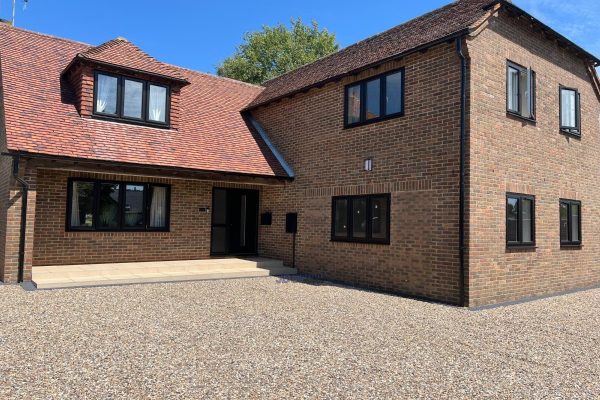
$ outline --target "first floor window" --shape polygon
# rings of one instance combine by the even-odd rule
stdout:
[[[513,63],[509,61],[507,68],[507,110],[509,113],[516,114],[525,118],[531,119],[535,119],[535,72],[530,68],[526,68]]]
[[[535,201],[533,196],[517,194],[508,194],[506,201],[506,237],[507,245],[511,246],[526,245],[534,245],[535,241]]]
[[[571,89],[562,87],[560,89],[560,128],[564,131],[573,134],[580,135],[580,94],[575,89]]]
[[[581,202],[572,200],[560,200],[560,236],[561,244],[572,245],[576,245],[581,244]]]
[[[169,205],[170,187],[165,185],[146,183],[130,183],[78,179],[69,180],[68,193],[68,215],[67,228],[73,230],[169,230]]]
[[[374,243],[389,243],[390,237],[390,194],[382,194],[380,195],[352,196],[334,197],[332,211],[332,240],[337,241],[350,241]]]
[[[346,86],[346,105],[345,126],[349,126],[366,122],[375,121],[390,117],[402,115],[403,111],[404,75],[404,69],[399,70],[387,73]]]

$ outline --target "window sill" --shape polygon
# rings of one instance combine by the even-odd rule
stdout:
[[[507,244],[506,246],[506,250],[512,252],[512,251],[516,252],[521,251],[536,251],[539,247],[534,244]]]
[[[127,234],[131,233],[135,234],[144,233],[169,233],[171,229],[79,229],[69,228],[64,231],[67,233],[75,233],[92,234],[97,233],[95,234],[111,233],[109,234],[120,233]]]
[[[508,111],[506,113],[508,117],[510,117],[524,121],[525,121],[531,124],[537,124],[537,122],[535,118],[526,117],[514,112]]]
[[[384,245],[390,245],[390,241],[373,241],[369,240],[351,239],[344,239],[332,238],[331,237],[330,242],[353,243],[365,244]]]
[[[560,129],[560,133],[566,136],[571,137],[577,139],[581,139],[581,135],[580,131],[579,133],[572,132],[564,129]]]
[[[344,123],[344,125],[343,129],[351,129],[357,127],[368,125],[379,122],[387,121],[392,119],[399,118],[404,116],[404,112],[393,114],[386,116],[382,117],[351,124]]]
[[[583,246],[580,242],[579,244],[573,243],[574,244],[568,243],[561,243],[561,249],[579,249],[583,248]]]
[[[97,114],[93,114],[91,118],[95,119],[113,122],[139,126],[150,127],[168,130],[172,127],[168,124],[147,122],[147,121],[138,120],[122,118],[105,115]]]

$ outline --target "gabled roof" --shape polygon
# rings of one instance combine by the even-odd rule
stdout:
[[[75,56],[75,60],[85,60],[97,63],[149,74],[166,78],[172,80],[186,82],[185,78],[176,68],[161,62],[152,57],[124,38],[120,37],[106,42],[98,46],[89,48]]]
[[[261,87],[176,67],[168,66],[191,84],[181,87],[179,130],[153,128],[80,117],[72,98],[73,94],[60,75],[76,54],[88,53],[93,46],[19,29],[0,22],[0,56],[4,102],[7,151],[74,159],[84,159],[161,167],[278,177],[288,177],[266,145],[247,125],[240,112],[254,98],[262,91]]]
[[[594,63],[600,64],[599,60],[567,39],[506,0],[457,0],[452,3],[345,48],[337,52],[263,83],[266,89],[249,104],[249,109],[320,86],[385,62],[454,38],[468,33],[489,15],[490,9],[497,4],[501,4],[510,11],[528,18],[545,32],[575,50],[575,52]]]
[[[317,85],[325,83],[381,63],[426,45],[447,40],[465,33],[469,27],[488,14],[486,7],[494,0],[459,0],[395,27],[345,48],[337,52],[285,74],[264,83],[265,89],[248,107],[252,108],[267,103]]]

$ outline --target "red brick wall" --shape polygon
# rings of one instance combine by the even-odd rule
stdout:
[[[297,239],[297,264],[302,272],[336,280],[458,303],[459,289],[458,228],[460,63],[453,44],[442,44],[424,53],[419,53],[325,86],[256,110],[252,113],[265,128],[274,143],[294,169],[297,176],[296,180],[284,188],[266,188],[263,193],[262,209],[274,212],[273,226],[261,228],[260,250],[262,254],[291,261],[291,235],[284,233],[285,212],[299,211],[299,231]],[[391,245],[384,245],[331,242],[331,196],[360,193],[392,193]],[[406,68],[405,117],[343,130],[344,88],[346,84],[402,66]],[[374,158],[374,171],[363,172],[363,161],[367,158]]]
[[[54,170],[39,170],[38,198],[35,219],[35,232],[33,258],[33,266],[73,264],[194,259],[208,258],[210,254],[210,232],[211,214],[199,212],[200,207],[212,207],[212,187],[244,187],[257,189],[259,187],[234,185],[225,183],[205,182],[176,179],[153,179],[138,177],[58,171]],[[170,232],[65,232],[65,218],[67,199],[67,177],[87,177],[138,182],[157,182],[171,184],[171,209]]]
[[[598,123],[600,108],[583,61],[562,47],[515,19],[503,15],[492,20],[490,26],[468,44],[472,67],[470,123],[470,171],[469,304],[473,306],[513,300],[600,284],[600,226],[597,222],[600,216],[599,188],[597,183],[600,159],[600,131]],[[505,201],[506,191],[536,195],[536,248],[527,250],[507,250],[505,243]],[[537,77],[537,124],[506,116],[506,59],[536,70]],[[582,201],[583,247],[575,249],[561,248],[559,236],[559,197]],[[559,84],[576,88],[581,92],[582,110],[582,139],[567,136],[559,132]]]

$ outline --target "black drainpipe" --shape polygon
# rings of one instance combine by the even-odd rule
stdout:
[[[27,213],[28,193],[30,184],[18,176],[19,170],[19,164],[20,158],[18,155],[13,158],[13,175],[16,181],[20,183],[22,187],[21,208],[20,234],[19,243],[18,272],[18,283],[22,283],[24,279],[25,246],[26,234]]]
[[[459,279],[460,293],[460,306],[464,307],[467,306],[466,293],[466,279],[465,275],[466,271],[465,264],[465,160],[466,102],[467,64],[467,60],[463,52],[463,37],[456,38],[456,47],[457,53],[461,61],[461,94],[460,117],[460,163],[459,216],[459,251],[460,275]]]

